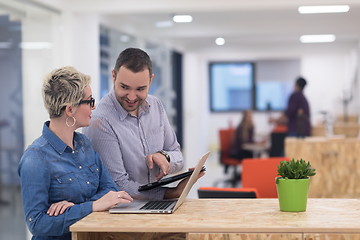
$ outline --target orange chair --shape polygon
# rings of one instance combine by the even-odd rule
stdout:
[[[272,132],[277,133],[287,133],[288,129],[286,125],[276,125],[272,131]]]
[[[198,190],[198,194],[199,198],[256,198],[257,196],[257,190],[254,188],[228,188],[208,187],[200,187]]]
[[[277,166],[280,165],[280,161],[289,161],[290,159],[286,157],[272,157],[268,158],[244,159],[242,162],[242,187],[247,188],[257,188],[258,198],[277,198],[277,193],[276,189],[275,178],[277,175]]]
[[[235,130],[236,129],[231,128],[227,129],[221,129],[219,130],[220,150],[220,163],[225,166],[224,167],[224,172],[227,173],[229,167],[233,167],[233,178],[227,181],[231,183],[233,187],[240,181],[239,173],[238,173],[237,169],[240,164],[240,163],[239,159],[233,158],[230,155],[231,146],[233,137]]]

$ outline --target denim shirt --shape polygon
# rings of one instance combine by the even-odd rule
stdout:
[[[111,190],[118,191],[117,185],[115,184],[107,170],[103,165],[98,154],[93,149],[89,141],[85,135],[75,132],[74,135],[74,151],[60,139],[48,128],[50,122],[46,122],[43,127],[42,136],[35,140],[27,149],[24,153],[20,161],[18,171],[20,177],[22,192],[22,198],[26,221],[28,227],[33,235],[33,239],[71,239],[71,234],[69,231],[69,226],[92,212],[92,202],[98,199]],[[52,203],[58,202],[64,200],[74,203],[75,205],[67,209],[64,213],[57,216],[50,216],[46,213]]]

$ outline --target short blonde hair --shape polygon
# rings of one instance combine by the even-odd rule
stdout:
[[[84,90],[86,87],[90,85],[90,76],[77,71],[75,68],[68,66],[54,70],[46,76],[44,80],[43,85],[42,93],[45,107],[49,114],[50,118],[55,118],[61,116],[65,109],[66,105],[71,105],[76,106],[83,98],[85,93]]]

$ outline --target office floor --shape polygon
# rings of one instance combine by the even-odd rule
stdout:
[[[24,215],[22,206],[21,199],[20,187],[8,186],[0,186],[1,193],[0,194],[0,240],[25,240],[29,239],[28,232],[25,224]],[[215,153],[206,163],[206,172],[205,176],[198,180],[189,193],[187,198],[198,198],[197,189],[202,186],[208,186],[229,187],[224,180],[229,179],[232,173],[232,168],[225,176],[223,166],[220,165]],[[4,200],[6,204],[3,203]]]

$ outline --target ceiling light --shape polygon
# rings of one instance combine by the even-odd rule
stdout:
[[[336,38],[337,37],[333,34],[325,34],[323,35],[303,35],[300,37],[300,41],[303,43],[319,43],[330,42],[334,42]]]
[[[225,44],[225,39],[220,37],[218,38],[216,38],[215,43],[220,46]]]
[[[24,49],[34,50],[37,49],[51,49],[52,47],[52,43],[48,42],[21,42],[20,45],[21,48]]]
[[[177,23],[187,23],[192,22],[192,16],[188,15],[176,15],[173,17],[173,21]]]
[[[325,6],[300,6],[298,9],[299,13],[304,14],[324,13],[335,13],[348,12],[350,8],[348,5],[329,5]]]

